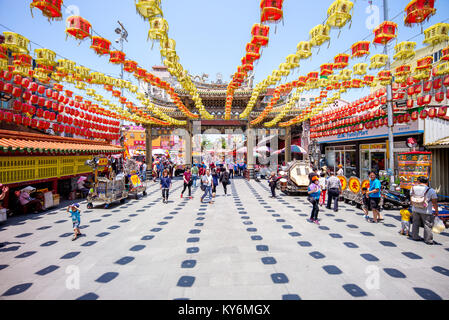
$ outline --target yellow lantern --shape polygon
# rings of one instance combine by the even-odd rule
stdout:
[[[96,93],[94,89],[89,88],[87,89],[86,90],[86,94],[89,96],[94,96]]]
[[[311,49],[311,45],[309,41],[301,41],[303,42],[299,42],[297,46],[297,56],[301,59],[305,59],[309,58],[312,54]]]
[[[340,76],[340,80],[345,81],[347,81],[351,79],[352,71],[348,69],[343,69],[345,70],[341,70],[339,76]]]
[[[449,62],[444,62],[446,63],[443,63],[438,66],[437,65],[436,74],[437,76],[441,76],[444,75],[449,74]]]
[[[425,80],[429,79],[431,73],[431,69],[427,68],[423,68],[425,69],[415,69],[415,73],[413,74],[413,78],[416,80]]]
[[[393,58],[396,60],[403,60],[407,59],[412,58],[414,57],[416,53],[415,52],[416,42],[413,42],[405,41],[400,43],[395,46],[395,51],[396,53]]]
[[[163,15],[163,13],[161,9],[160,8],[160,0],[139,0],[136,4],[136,8],[138,13],[145,19],[150,20],[155,17],[159,15]]]
[[[349,20],[351,20],[351,12],[353,8],[353,3],[348,0],[335,0],[328,9],[327,16],[328,14],[327,25],[336,28],[340,28],[344,27]]]
[[[47,83],[51,80],[50,79],[46,72],[44,72],[39,70],[35,70],[33,77],[37,79],[41,82],[43,83]],[[22,76],[24,76],[23,73]],[[18,69],[20,68],[15,68]]]
[[[0,59],[0,71],[7,71],[8,69],[8,60],[6,59]]]
[[[279,67],[279,71],[281,76],[287,76],[291,73],[290,72],[289,64],[285,63],[281,63]]]
[[[3,34],[5,38],[3,46],[7,47],[10,50],[15,53],[29,54],[29,40],[23,36],[19,34],[12,32],[8,32],[6,30]]]
[[[330,39],[330,27],[327,25],[317,25],[316,27],[312,28],[310,32],[309,31],[310,39],[310,43],[312,47],[315,46],[320,46],[325,42],[329,41]]]
[[[56,64],[55,60],[56,54],[56,53],[51,50],[47,49],[35,49],[36,60],[35,58],[36,63],[47,66],[52,66]]]
[[[162,18],[155,18],[150,21],[150,30],[148,34],[148,39],[157,40],[163,40],[168,38],[167,35],[169,28],[168,24],[166,20]]]
[[[299,63],[300,59],[297,54],[290,54],[292,55],[288,55],[286,59],[286,63],[289,65],[289,69],[293,69],[299,67]]]
[[[74,75],[79,78],[83,80],[88,78],[89,76],[90,69],[86,67],[80,66],[76,66],[75,69]]]
[[[385,66],[388,60],[388,55],[382,54],[377,54],[371,57],[371,62],[370,69],[377,69],[381,68]]]
[[[365,63],[359,63],[355,65],[354,64],[353,70],[355,75],[365,75],[367,72],[368,65]]]
[[[165,39],[160,42],[161,48],[161,52],[160,50],[161,55],[168,58],[172,58],[177,56],[175,48],[176,48],[176,44],[175,40],[171,39]]]
[[[449,24],[445,23],[437,23],[424,31],[425,37],[425,41],[424,39],[423,43],[426,44],[434,46],[438,44],[449,40]]]
[[[81,90],[85,90],[86,84],[85,82],[78,81],[75,86],[76,88]]]
[[[75,68],[76,64],[74,61],[64,59],[60,59],[57,63],[57,68],[56,66],[57,71],[67,75],[68,74],[75,72]]]
[[[91,83],[96,84],[104,84],[105,82],[105,77],[103,73],[97,72],[92,72],[90,76],[91,76]]]

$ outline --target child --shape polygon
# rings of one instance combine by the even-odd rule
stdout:
[[[76,240],[78,235],[82,236],[81,235],[80,229],[80,214],[79,205],[80,204],[76,203],[67,208],[67,213],[68,211],[71,215],[74,232],[74,237],[73,235],[72,241]]]
[[[169,191],[172,185],[171,179],[167,170],[164,170],[162,174],[161,182],[160,183],[160,187],[162,191],[163,203],[167,204],[168,203]]]
[[[400,210],[401,218],[401,229],[399,233],[402,235],[404,235],[409,236],[411,212],[409,211],[407,206],[404,206],[402,210]]]
[[[366,197],[366,193],[368,190],[368,188],[362,188],[362,210],[363,210],[365,214],[365,218],[368,222],[369,220],[369,211],[370,207],[369,198]]]
[[[325,202],[326,196],[326,175],[324,171],[323,171],[320,176],[319,180],[319,184],[321,188],[322,192],[321,193],[319,202],[320,206],[323,206]]]

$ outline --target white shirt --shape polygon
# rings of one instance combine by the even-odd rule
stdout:
[[[422,196],[426,193],[426,199],[428,203],[427,210],[425,213],[420,211],[423,209],[416,208],[412,205],[412,211],[417,211],[415,212],[422,213],[432,215],[433,213],[433,205],[432,200],[434,199],[438,199],[438,196],[435,190],[424,185],[416,185],[412,187],[410,194],[411,196],[414,195]],[[428,189],[427,194],[426,192]]]
[[[207,186],[211,186],[212,184],[212,175],[210,175],[208,176],[207,174],[203,176],[202,179],[203,184],[205,184]]]
[[[337,173],[338,176],[343,176],[344,175],[344,171],[342,168],[338,170]]]

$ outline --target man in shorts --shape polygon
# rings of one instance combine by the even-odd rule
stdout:
[[[385,220],[381,217],[380,212],[381,189],[381,184],[379,180],[378,180],[375,172],[371,171],[369,177],[370,175],[370,185],[369,190],[370,191],[366,192],[366,197],[368,197],[370,201],[369,202],[371,209],[373,212],[373,218],[372,223],[377,223],[380,221]]]

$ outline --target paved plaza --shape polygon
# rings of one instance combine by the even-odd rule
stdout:
[[[174,181],[169,204],[163,204],[158,184],[152,183],[147,196],[139,200],[129,200],[124,206],[118,203],[107,210],[100,207],[87,211],[85,202],[81,203],[81,221],[83,236],[72,242],[72,223],[64,207],[41,215],[11,218],[0,229],[0,299],[218,299],[222,300],[339,299],[449,299],[449,233],[434,236],[438,245],[429,246],[421,242],[414,242],[398,234],[400,223],[398,211],[384,212],[385,223],[376,225],[366,222],[361,210],[343,203],[339,213],[324,209],[320,211],[321,226],[307,222],[311,208],[305,197],[289,197],[281,195],[276,199],[269,198],[268,184],[236,179],[232,183],[231,195],[225,197],[220,185],[215,205],[200,204],[201,188],[194,189],[194,200],[180,199],[182,180]]]

